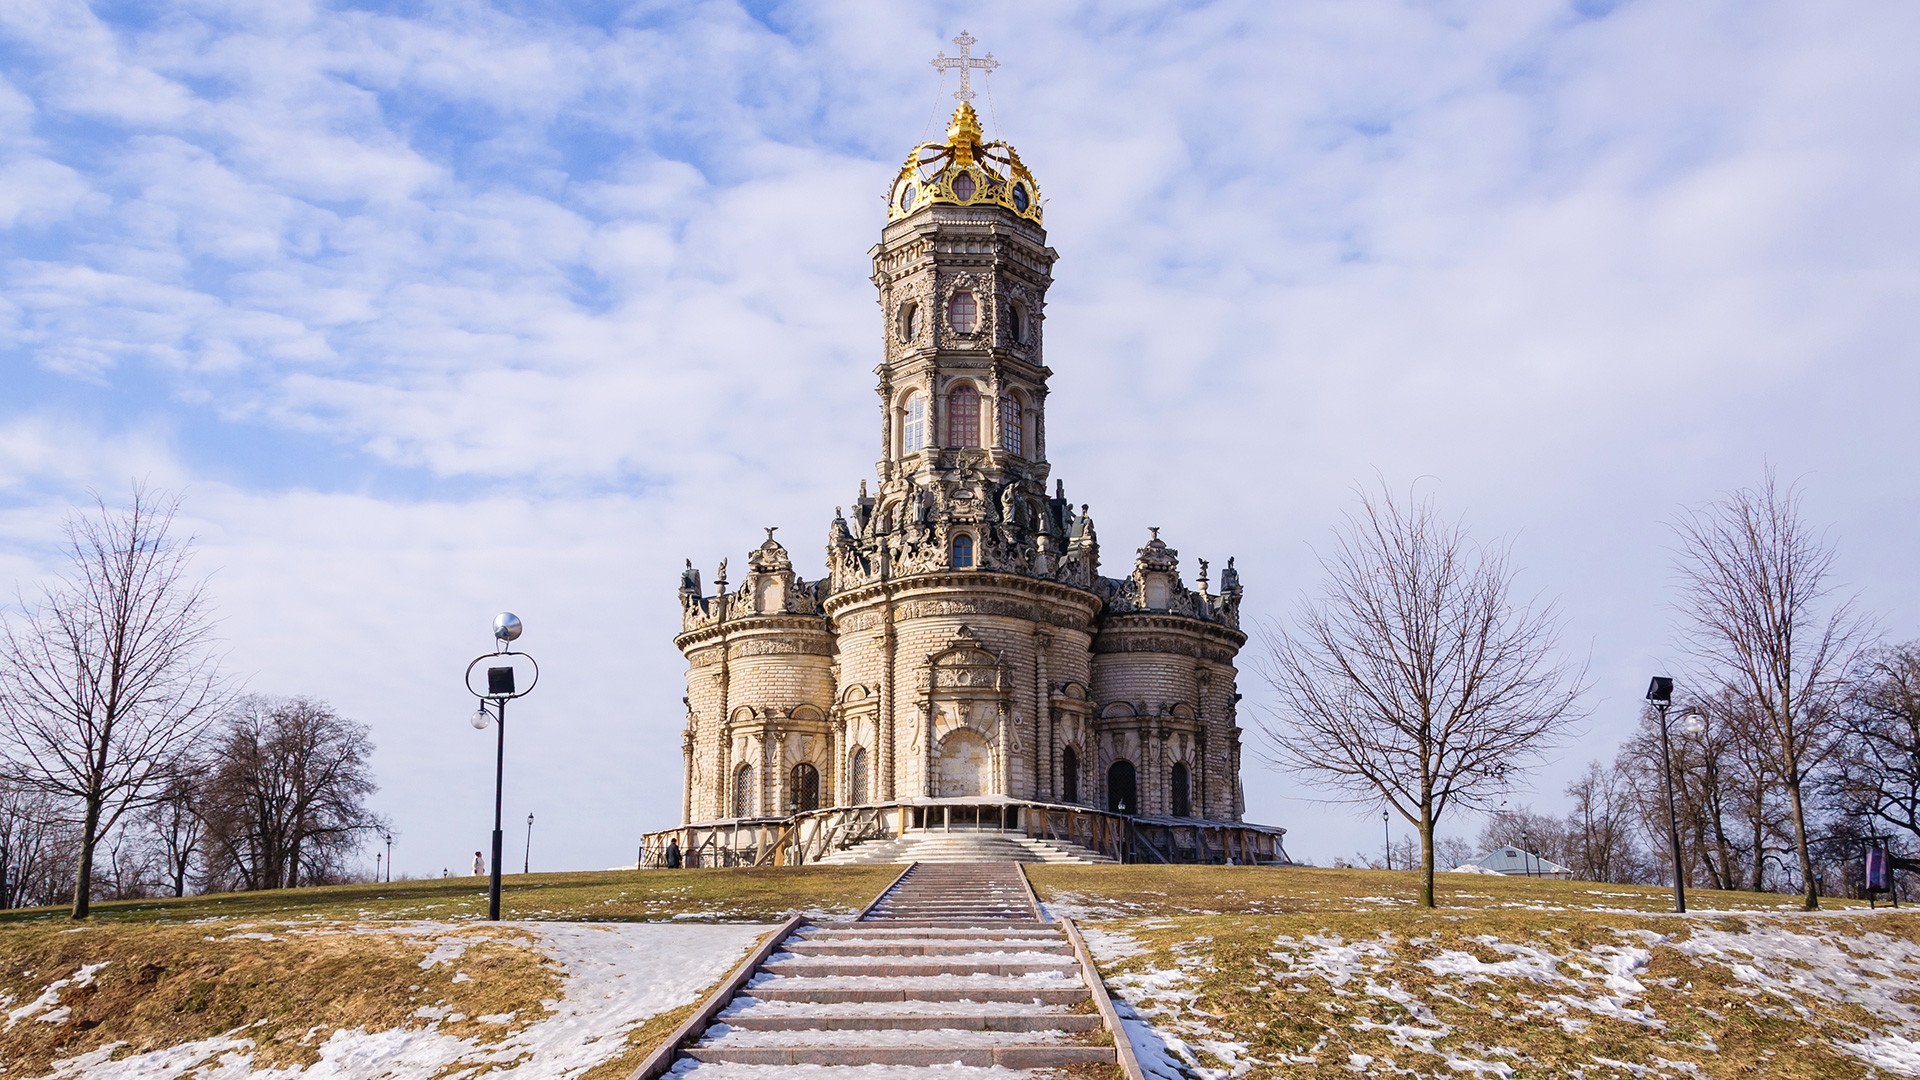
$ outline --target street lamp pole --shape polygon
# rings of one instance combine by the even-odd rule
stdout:
[[[386,845],[386,881],[390,883],[391,879],[392,864],[391,851],[393,840],[392,834],[389,832],[382,834]]]
[[[1389,817],[1390,811],[1384,808],[1382,812],[1385,859],[1385,868],[1391,871],[1391,846]]]
[[[534,814],[529,813],[527,820],[526,851],[523,854],[523,874],[529,873],[530,861],[530,846],[531,832],[534,822]]]
[[[1659,719],[1663,774],[1665,788],[1676,914],[1685,912],[1685,892],[1672,769],[1671,747],[1667,713],[1671,705],[1673,681],[1670,677],[1657,676],[1652,678],[1646,697],[1656,708]]]
[[[468,689],[482,700],[470,721],[476,729],[484,729],[489,722],[497,724],[495,810],[491,849],[488,915],[490,922],[499,920],[501,885],[501,859],[503,850],[502,805],[504,770],[504,732],[505,708],[508,701],[530,692],[538,680],[538,665],[526,654],[512,650],[509,645],[521,635],[523,627],[520,619],[512,613],[501,613],[494,621],[495,652],[477,658],[469,664],[467,671]],[[474,686],[474,670],[484,661],[509,657],[523,657],[530,667],[532,678],[523,690],[516,687],[515,669],[510,662],[503,666],[491,666],[486,669],[486,688],[484,692]]]

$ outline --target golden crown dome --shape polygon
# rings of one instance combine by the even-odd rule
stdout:
[[[1009,143],[984,141],[979,117],[969,103],[962,101],[954,113],[944,142],[921,143],[911,151],[890,191],[888,221],[898,220],[927,205],[1000,206],[1037,224],[1043,219],[1038,186]]]

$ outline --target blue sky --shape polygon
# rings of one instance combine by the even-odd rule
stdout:
[[[1777,465],[1839,546],[1841,574],[1897,638],[1919,634],[1913,484],[1920,97],[1905,55],[1920,18],[1909,5],[1776,3],[604,4],[15,3],[0,15],[0,579],[32,584],[69,505],[141,477],[182,490],[220,603],[232,666],[259,692],[317,694],[373,726],[400,870],[434,874],[485,842],[491,738],[472,731],[458,675],[503,607],[522,614],[547,678],[509,730],[508,818],[537,813],[536,864],[611,866],[679,809],[677,567],[739,556],[776,523],[804,571],[818,575],[826,522],[871,471],[879,437],[870,381],[881,340],[866,262],[897,162],[952,103],[927,61],[965,28],[1001,61],[981,110],[1040,178],[1059,262],[1049,310],[1050,454],[1072,497],[1092,504],[1113,573],[1154,524],[1191,561],[1238,556],[1253,619],[1281,618],[1318,577],[1312,557],[1358,481],[1423,482],[1481,534],[1512,536],[1526,586],[1561,598],[1571,648],[1592,660],[1591,729],[1528,797],[1548,808],[1588,756],[1610,756],[1653,669],[1677,666],[1663,518]],[[1249,768],[1250,816],[1290,827],[1295,854],[1324,862],[1376,842],[1365,817],[1315,804],[1296,778]]]

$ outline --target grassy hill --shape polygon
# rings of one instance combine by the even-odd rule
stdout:
[[[0,912],[0,1024],[0,1062],[7,1077],[44,1076],[58,1061],[92,1053],[104,1060],[164,1047],[247,1040],[254,1067],[313,1064],[335,1031],[423,1032],[480,1045],[502,1043],[553,1011],[550,1004],[563,996],[563,973],[551,946],[510,925],[485,923],[486,880],[469,877],[97,904],[92,919],[76,924],[60,908]],[[899,872],[889,867],[805,868],[513,875],[504,882],[502,912],[507,919],[573,922],[724,921],[775,922],[800,911],[844,919],[860,909]],[[613,1054],[586,1075],[593,1080],[621,1078],[689,1009],[664,1012],[625,1033],[630,1052]]]
[[[1440,910],[1414,910],[1411,873],[1299,868],[1033,866],[1029,877],[1050,909],[1080,920],[1111,984],[1151,1025],[1160,1068],[1217,1077],[1854,1077],[1920,1073],[1920,916],[1834,900],[1824,913],[1799,914],[1791,897],[1693,892],[1688,916],[1665,913],[1671,897],[1658,888],[1442,874]],[[107,904],[83,927],[50,910],[0,913],[0,1060],[8,1077],[47,1075],[59,1060],[102,1061],[162,1047],[248,1045],[254,1068],[314,1063],[323,1044],[345,1032],[503,1046],[553,1012],[569,985],[550,938],[673,923],[774,921],[794,911],[844,917],[866,903],[898,873],[891,866],[511,876],[503,911],[522,926],[483,923],[485,881],[470,878]],[[623,1042],[584,1074],[593,1080],[622,1077],[685,1009],[609,1027]],[[719,965],[752,938],[745,927],[726,939]]]
[[[1920,1073],[1920,913],[1831,900],[1823,913],[1799,914],[1794,897],[1704,891],[1689,893],[1689,914],[1673,915],[1665,889],[1446,873],[1436,911],[1413,909],[1414,875],[1387,871],[1205,867],[1043,867],[1030,871],[1037,891],[1053,911],[1082,919],[1111,987],[1154,1025],[1167,1058],[1200,1075],[1264,1077],[1859,1077]]]

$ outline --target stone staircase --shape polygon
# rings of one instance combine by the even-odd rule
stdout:
[[[1069,939],[1059,924],[1042,922],[1016,865],[913,865],[858,922],[800,926],[782,942],[700,1037],[671,1066],[671,1076],[710,1080],[791,1077],[798,1066],[822,1080],[898,1077],[908,1080],[995,1080],[1041,1075],[1031,1071],[1073,1068],[1076,1075],[1118,1075],[1115,1049],[1097,1011],[1085,1011],[1092,994]]]
[[[912,831],[896,838],[869,840],[815,860],[819,865],[1002,862],[1029,863],[1113,863],[1114,859],[1068,841],[1031,838],[1017,832],[990,830],[953,831],[933,830]]]

